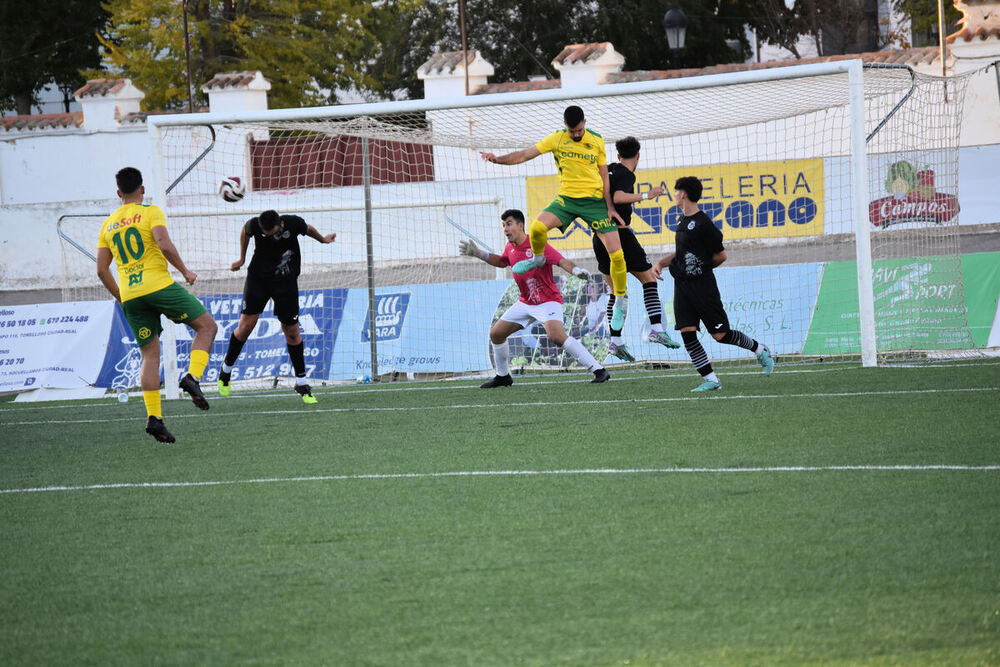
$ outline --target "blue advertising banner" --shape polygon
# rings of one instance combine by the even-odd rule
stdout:
[[[303,340],[307,374],[311,377],[329,377],[331,357],[337,342],[347,290],[341,289],[313,289],[299,291],[299,323]],[[234,381],[279,376],[294,377],[281,324],[273,312],[273,302],[269,301],[262,312],[235,365],[232,375]],[[214,382],[218,377],[218,371],[224,359],[230,337],[238,324],[242,302],[242,293],[203,296],[199,298],[219,325],[219,331],[211,349],[209,365],[201,382]],[[178,373],[183,376],[189,363],[193,332],[186,326],[177,326]]]

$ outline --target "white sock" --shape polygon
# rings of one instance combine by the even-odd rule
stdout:
[[[586,367],[589,371],[593,372],[602,367],[589,351],[584,347],[580,341],[572,337],[568,337],[561,347],[568,352],[582,365]]]
[[[654,324],[651,324],[651,330],[655,332],[662,332],[664,331],[664,327],[662,323],[658,323]]]
[[[233,370],[233,366],[229,365],[224,362],[221,367],[221,371],[225,373],[229,373]]]
[[[721,383],[718,377],[714,371],[702,377],[706,378],[704,379],[710,380],[717,383]]]
[[[611,336],[610,338],[612,343],[616,345],[622,345],[623,341],[623,337],[621,336]]]
[[[510,374],[509,361],[510,354],[508,341],[505,340],[502,344],[493,343],[493,353],[497,376],[506,376]]]
[[[307,379],[304,377],[296,377],[296,386],[299,386],[308,384]]]

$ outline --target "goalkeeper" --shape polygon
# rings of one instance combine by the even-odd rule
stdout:
[[[530,147],[500,156],[487,152],[480,152],[483,159],[497,164],[514,165],[525,162],[547,152],[553,153],[559,174],[560,187],[556,197],[538,216],[529,229],[531,252],[524,260],[513,266],[513,272],[518,275],[544,264],[543,254],[549,230],[558,227],[564,232],[577,217],[581,218],[600,239],[608,253],[613,292],[616,298],[613,309],[612,328],[618,330],[623,328],[627,310],[626,286],[627,268],[617,226],[625,224],[616,210],[611,195],[604,139],[597,133],[587,129],[583,110],[577,106],[568,106],[564,112],[565,129],[556,131]]]
[[[509,336],[537,321],[543,324],[547,337],[595,375],[591,383],[603,383],[611,377],[581,342],[566,333],[563,322],[563,297],[553,281],[552,265],[557,265],[573,275],[588,280],[589,273],[563,256],[548,244],[536,256],[544,258],[544,263],[521,273],[514,273],[514,279],[520,291],[520,298],[491,326],[490,335],[496,369],[496,376],[484,384],[480,388],[510,387],[513,383],[509,366]],[[503,231],[508,241],[502,255],[493,254],[481,248],[472,240],[460,242],[460,254],[476,257],[498,268],[509,267],[534,255],[526,233],[524,214],[517,209],[509,209],[501,215]]]

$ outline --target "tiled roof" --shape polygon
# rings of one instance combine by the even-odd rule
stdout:
[[[79,127],[83,121],[83,112],[78,112],[50,114],[21,115],[0,117],[0,127],[5,131],[20,131],[54,129],[74,127]]]
[[[98,79],[86,81],[86,84],[74,92],[74,97],[103,96],[115,93],[122,89],[128,83],[128,79],[122,78],[111,78],[107,79]]]
[[[977,38],[983,40],[1000,37],[1000,7],[995,0],[965,0],[955,6],[964,14],[961,20],[962,26],[960,30],[950,35],[945,39],[949,43],[961,39],[967,42]]]
[[[476,50],[470,50],[466,52],[460,51],[437,53],[431,56],[420,68],[428,73],[452,73],[463,61],[467,65],[473,62],[476,58],[478,54]]]
[[[718,65],[707,67],[672,70],[628,71],[608,74],[603,82],[607,84],[689,77],[723,73],[757,70],[789,66],[860,58],[866,63],[901,64],[914,66],[929,65],[938,61],[939,47],[924,47],[914,49],[838,55],[786,61],[774,61],[759,63],[735,63]]]
[[[609,46],[609,42],[602,42],[598,43],[573,44],[565,46],[561,52],[554,58],[553,63],[566,64],[570,64],[580,62],[586,62],[598,58],[606,52]]]
[[[543,80],[486,84],[478,87],[471,93],[474,95],[528,91],[560,88],[561,84],[560,80],[556,79]]]
[[[217,73],[206,83],[202,87],[203,92],[212,89],[241,88],[247,88],[256,78],[259,73],[258,71],[242,71],[240,72],[231,72]],[[269,81],[266,77],[264,81]]]

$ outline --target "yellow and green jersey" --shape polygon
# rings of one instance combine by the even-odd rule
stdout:
[[[175,283],[169,273],[167,261],[152,235],[152,227],[165,225],[165,216],[158,206],[132,203],[123,205],[104,221],[100,230],[97,248],[109,248],[117,264],[119,288],[122,302],[151,293]]]
[[[551,134],[537,143],[536,147],[540,153],[552,153],[559,172],[560,188],[557,194],[569,197],[580,198],[591,197],[604,198],[603,182],[598,167],[606,164],[605,143],[601,135],[587,129],[579,142],[573,140],[565,128]]]

